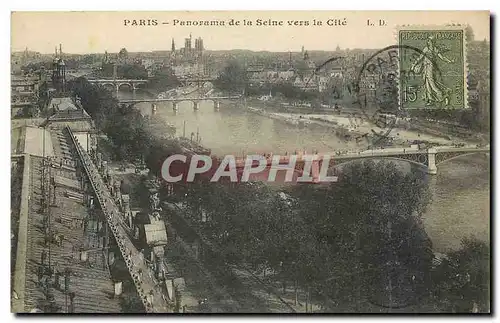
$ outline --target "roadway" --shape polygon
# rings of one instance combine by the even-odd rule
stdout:
[[[144,258],[144,255],[137,250],[130,239],[121,218],[120,212],[100,174],[87,153],[77,141],[68,127],[69,132],[85,171],[109,225],[130,273],[138,292],[147,312],[151,313],[163,313],[174,312],[166,300],[159,282],[154,278],[154,274],[148,266]]]
[[[119,103],[140,103],[144,102],[147,103],[170,102],[190,101],[213,100],[232,100],[242,98],[239,96],[231,96],[211,97],[207,97],[201,96],[199,97],[187,97],[179,98],[149,99],[129,99],[119,100]]]
[[[132,83],[144,83],[148,82],[148,80],[142,79],[117,79],[111,78],[95,79],[89,78],[91,79],[86,79],[91,83],[115,83],[113,82],[119,83],[123,83],[127,82]]]
[[[434,149],[436,153],[455,152],[462,152],[466,153],[471,152],[490,152],[490,146],[488,145],[481,147],[476,146],[478,145],[466,145],[461,147],[453,146],[437,146],[423,149],[418,147],[395,147],[389,148],[358,151],[347,151],[343,152],[337,151],[329,153],[313,154],[308,154],[305,152],[298,152],[294,155],[280,155],[280,163],[287,162],[290,158],[290,156],[296,156],[298,162],[304,161],[308,159],[317,160],[321,160],[327,156],[333,159],[338,160],[356,158],[381,157],[386,157],[402,155],[408,155],[428,153],[428,149]],[[244,157],[236,157],[235,160],[237,166],[244,166],[247,156]],[[263,156],[267,161],[268,165],[272,161],[273,155]]]

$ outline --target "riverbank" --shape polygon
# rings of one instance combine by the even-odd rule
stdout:
[[[200,88],[196,86],[189,86],[187,87],[180,87],[167,89],[163,91],[164,90],[149,88],[142,88],[139,90],[149,98],[156,99],[169,98],[177,96],[189,95],[197,92]]]
[[[296,125],[301,123],[307,126],[321,126],[343,131],[346,130],[354,136],[372,135],[373,131],[376,127],[368,121],[363,122],[364,111],[357,109],[343,109],[336,110],[331,107],[322,106],[314,108],[310,105],[292,105],[279,99],[273,98],[266,100],[261,100],[254,98],[247,98],[246,102],[248,106],[261,110],[265,112],[264,116],[277,120],[283,121],[291,125]],[[426,141],[432,144],[448,145],[454,143],[463,142],[472,143],[483,143],[487,141],[482,136],[462,128],[455,126],[456,127],[445,126],[440,123],[433,125],[421,120],[399,120],[396,126],[388,135],[396,144],[406,145],[408,141]]]
[[[289,124],[300,128],[311,127],[322,127],[326,129],[335,131],[336,135],[340,136],[347,140],[354,140],[357,142],[370,142],[360,138],[374,139],[375,135],[373,133],[374,125],[360,118],[330,114],[309,114],[277,112],[269,111],[265,109],[248,106],[247,109],[250,112]],[[404,146],[411,144],[415,140],[427,142],[436,145],[449,145],[453,144],[452,140],[436,136],[421,133],[401,128],[394,128],[389,133],[385,134],[394,144]]]

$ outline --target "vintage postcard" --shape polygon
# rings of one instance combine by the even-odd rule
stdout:
[[[282,11],[96,12],[12,12],[11,23],[11,312],[22,313],[491,313],[490,294],[490,13],[486,11]]]

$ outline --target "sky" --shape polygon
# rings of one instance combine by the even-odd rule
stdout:
[[[161,50],[170,50],[173,37],[178,48],[183,47],[185,38],[192,34],[194,48],[194,38],[201,37],[204,41],[204,47],[209,50],[247,49],[257,51],[300,51],[302,46],[309,50],[335,50],[337,45],[343,48],[379,48],[396,44],[397,28],[404,25],[423,25],[468,24],[473,28],[476,40],[490,39],[490,19],[488,11],[211,11],[172,12],[120,11],[110,12],[89,11],[85,12],[13,12],[11,18],[11,51],[20,51],[26,48],[43,53],[53,53],[55,46],[62,44],[63,52],[77,54],[111,52],[118,52],[122,47],[131,52]],[[225,26],[181,26],[181,21],[225,21]],[[257,19],[283,21],[283,26],[257,26]],[[148,26],[131,25],[133,21],[142,19],[151,22],[156,19],[157,24]],[[326,22],[335,20],[347,22],[345,26],[328,26]],[[308,22],[309,26],[288,26],[289,22]],[[233,19],[241,24],[229,26],[228,22]],[[252,21],[252,26],[243,26],[243,20]],[[312,24],[314,20],[323,22],[321,26]],[[125,20],[130,22],[125,26]],[[380,20],[384,21],[381,27]]]

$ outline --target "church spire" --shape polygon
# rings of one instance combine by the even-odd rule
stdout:
[[[175,52],[175,43],[174,38],[172,38],[171,49],[172,52]]]

